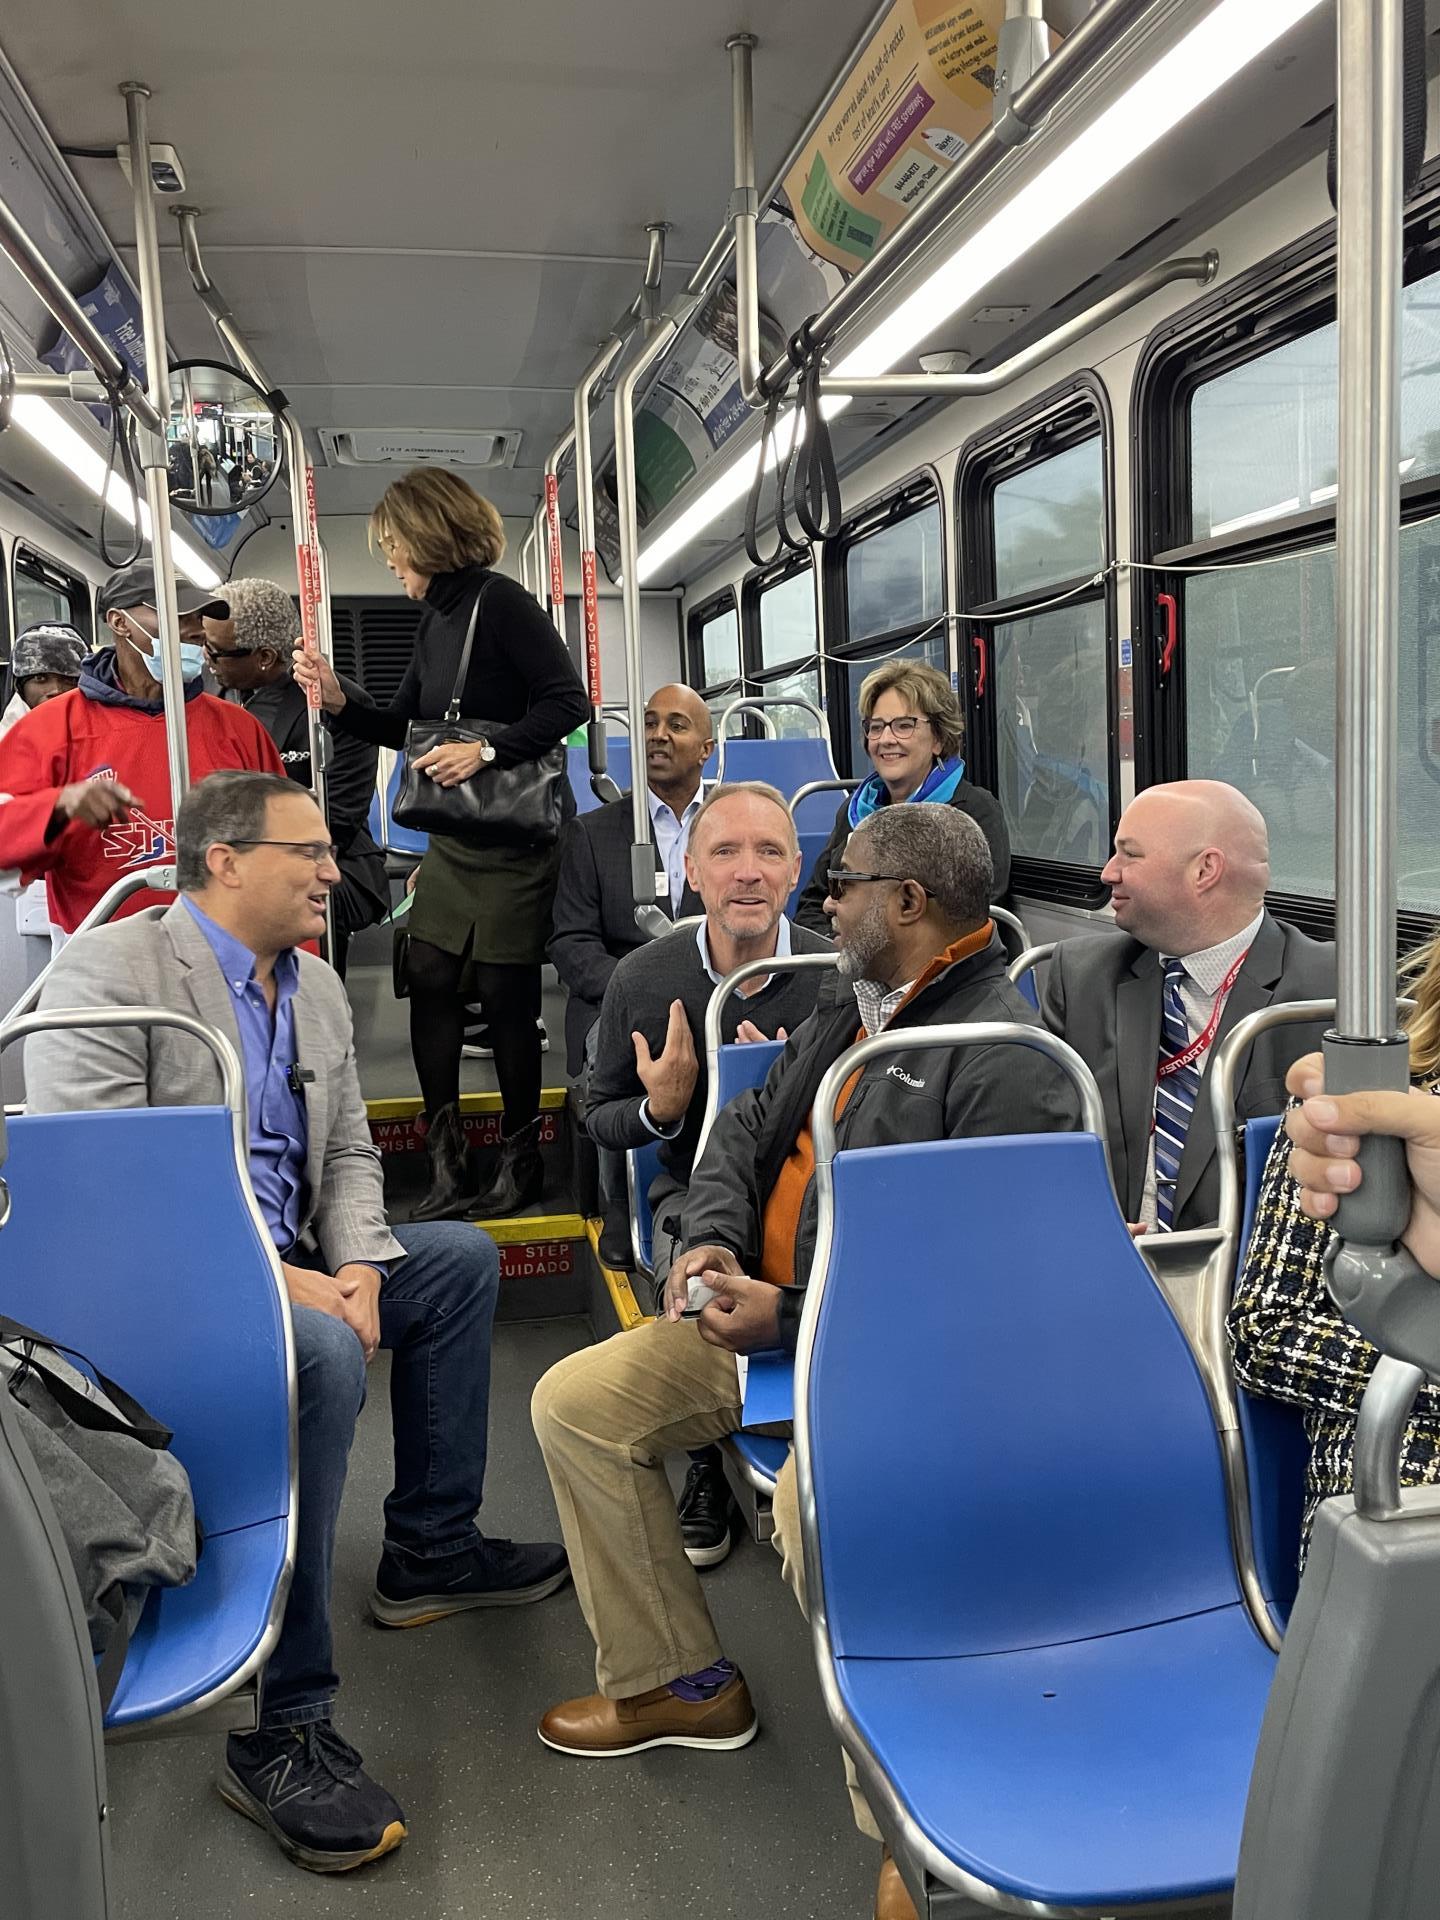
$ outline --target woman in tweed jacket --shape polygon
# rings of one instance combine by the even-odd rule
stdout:
[[[1361,1398],[1379,1356],[1377,1350],[1341,1316],[1328,1291],[1321,1263],[1331,1229],[1301,1209],[1299,1185],[1291,1172],[1293,1142],[1282,1127],[1268,1158],[1246,1259],[1227,1320],[1238,1380],[1251,1392],[1302,1407],[1311,1448],[1302,1540],[1307,1544],[1315,1509],[1323,1499],[1352,1488],[1355,1429]],[[1439,937],[1414,957],[1405,970],[1417,1005],[1408,1022],[1413,1085],[1433,1094],[1440,1090],[1440,941]],[[1406,1486],[1440,1482],[1440,1388],[1428,1384],[1420,1392],[1405,1440],[1401,1479]]]

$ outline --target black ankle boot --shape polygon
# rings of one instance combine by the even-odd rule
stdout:
[[[429,1189],[411,1215],[412,1220],[419,1222],[464,1217],[474,1209],[474,1178],[457,1105],[450,1103],[431,1118],[426,1140],[429,1168]]]
[[[502,1137],[497,1157],[490,1175],[470,1210],[474,1217],[485,1219],[514,1214],[539,1199],[543,1186],[543,1163],[540,1151],[541,1122],[538,1117],[515,1134]]]

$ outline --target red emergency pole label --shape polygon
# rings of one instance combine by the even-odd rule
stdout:
[[[601,703],[601,672],[596,553],[592,548],[581,553],[584,634],[588,691],[591,708],[598,708]]]
[[[550,576],[550,591],[552,602],[556,609],[564,609],[563,562],[561,544],[561,527],[558,503],[559,483],[556,474],[546,474],[546,503]]]

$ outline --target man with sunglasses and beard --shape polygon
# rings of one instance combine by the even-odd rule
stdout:
[[[880,809],[852,833],[830,878],[826,907],[853,996],[820,1008],[797,1028],[761,1088],[742,1094],[719,1114],[690,1180],[663,1312],[655,1321],[570,1356],[549,1371],[535,1389],[533,1416],[553,1486],[582,1610],[596,1642],[598,1693],[552,1706],[538,1726],[544,1744],[579,1757],[611,1757],[666,1745],[732,1751],[752,1740],[758,1723],[746,1683],[721,1646],[683,1540],[664,1465],[666,1453],[709,1443],[737,1429],[743,1413],[736,1354],[793,1345],[815,1243],[816,1203],[810,1112],[823,1075],[857,1040],[889,1028],[987,1021],[1039,1026],[1038,1017],[1006,979],[1004,952],[988,913],[993,870],[984,835],[969,817],[946,806]],[[837,1122],[838,1149],[1075,1128],[1079,1099],[1062,1068],[1033,1049],[998,1046],[918,1049],[869,1062],[847,1087]],[[798,1581],[798,1535],[777,1522],[793,1503],[793,1465],[786,1463],[776,1491],[777,1539],[793,1584]],[[708,1296],[696,1318],[687,1316],[692,1281]],[[886,1904],[905,1892],[889,1864]],[[879,1836],[857,1797],[856,1820]]]

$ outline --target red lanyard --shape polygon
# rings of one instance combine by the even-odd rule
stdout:
[[[1235,962],[1218,989],[1208,1023],[1202,1032],[1184,1049],[1176,1055],[1160,1059],[1157,1070],[1157,1083],[1194,1064],[1212,1045],[1222,1016],[1226,1000],[1248,954],[1248,948]]]

